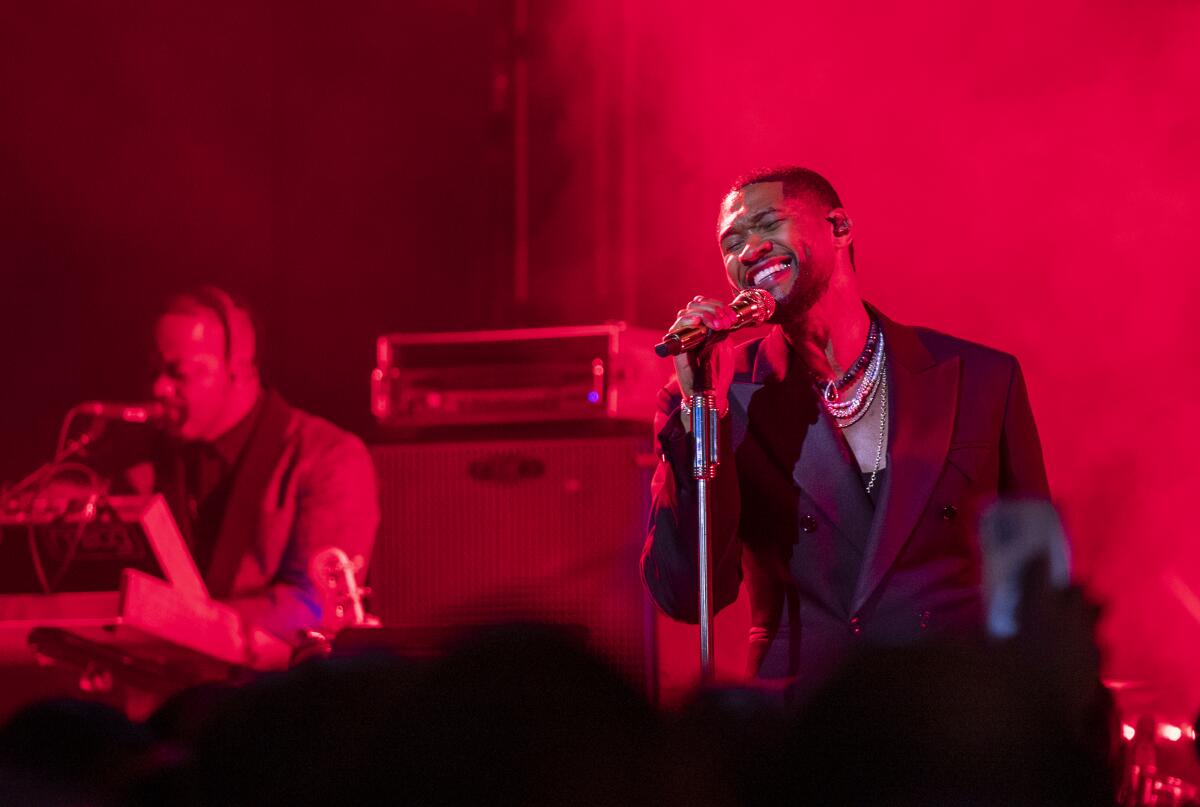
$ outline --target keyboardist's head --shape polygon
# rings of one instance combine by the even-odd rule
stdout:
[[[220,288],[206,286],[171,297],[155,325],[156,361],[153,396],[166,407],[168,428],[175,436],[188,441],[213,441],[227,432],[252,410],[261,391],[256,359],[256,335],[250,312]]]

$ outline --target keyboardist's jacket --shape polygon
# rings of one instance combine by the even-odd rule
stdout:
[[[259,419],[238,462],[210,562],[201,572],[212,596],[236,607],[247,627],[254,626],[295,644],[301,631],[321,625],[323,604],[309,575],[309,561],[318,551],[336,545],[350,557],[363,556],[365,574],[379,520],[377,492],[372,461],[361,440],[322,419],[290,406],[277,393],[267,392]],[[181,486],[172,483],[177,460],[169,448],[159,447],[153,460],[128,467],[124,477],[135,493],[161,492],[178,518],[187,516]]]

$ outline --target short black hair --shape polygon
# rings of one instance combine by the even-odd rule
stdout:
[[[730,188],[726,195],[739,191],[749,185],[774,182],[782,182],[785,198],[802,198],[824,209],[819,212],[823,215],[826,211],[842,207],[840,196],[829,181],[819,173],[810,169],[793,165],[783,165],[755,170],[739,177]],[[854,244],[850,243],[848,253],[851,265],[854,268]]]
[[[160,316],[168,314],[194,314],[204,311],[212,313],[221,325],[224,338],[224,357],[227,362],[232,362],[238,352],[235,348],[237,325],[234,321],[236,317],[251,333],[241,338],[250,340],[247,350],[251,364],[257,365],[260,350],[259,337],[261,330],[259,319],[243,297],[219,287],[205,284],[171,294],[161,308]]]
[[[786,165],[759,169],[743,175],[737,179],[726,194],[738,191],[749,185],[773,182],[783,182],[785,196],[789,198],[804,197],[816,201],[827,209],[842,207],[841,199],[832,185],[824,176],[810,169],[792,165]]]

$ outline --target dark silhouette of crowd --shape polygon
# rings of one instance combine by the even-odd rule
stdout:
[[[435,659],[409,660],[382,651],[315,659],[237,687],[211,683],[178,693],[140,723],[113,708],[82,700],[53,700],[27,706],[0,729],[0,804],[109,806],[114,805],[588,805],[1029,805],[1113,805],[1117,777],[1112,760],[1112,716],[1091,637],[1094,611],[1075,590],[1026,598],[1024,630],[1013,641],[889,648],[861,656],[806,704],[748,686],[703,689],[678,710],[659,710],[617,672],[582,647],[576,634],[540,624],[511,625],[484,630]]]

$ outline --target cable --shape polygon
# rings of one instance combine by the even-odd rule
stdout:
[[[64,452],[71,427],[80,412],[80,408],[78,405],[71,408],[67,413],[60,428],[55,448],[55,457],[60,456]]]
[[[36,576],[44,594],[52,594],[61,582],[73,561],[83,540],[84,534],[94,515],[97,503],[101,495],[101,481],[98,474],[91,468],[80,463],[64,462],[52,466],[31,496],[28,513],[29,521],[27,532],[30,554]],[[75,535],[68,545],[52,581],[47,577],[37,537],[33,509],[40,495],[56,477],[68,472],[81,473],[86,477],[91,493],[81,515]],[[64,519],[68,514],[65,509],[59,518]],[[59,519],[52,519],[49,524]]]

